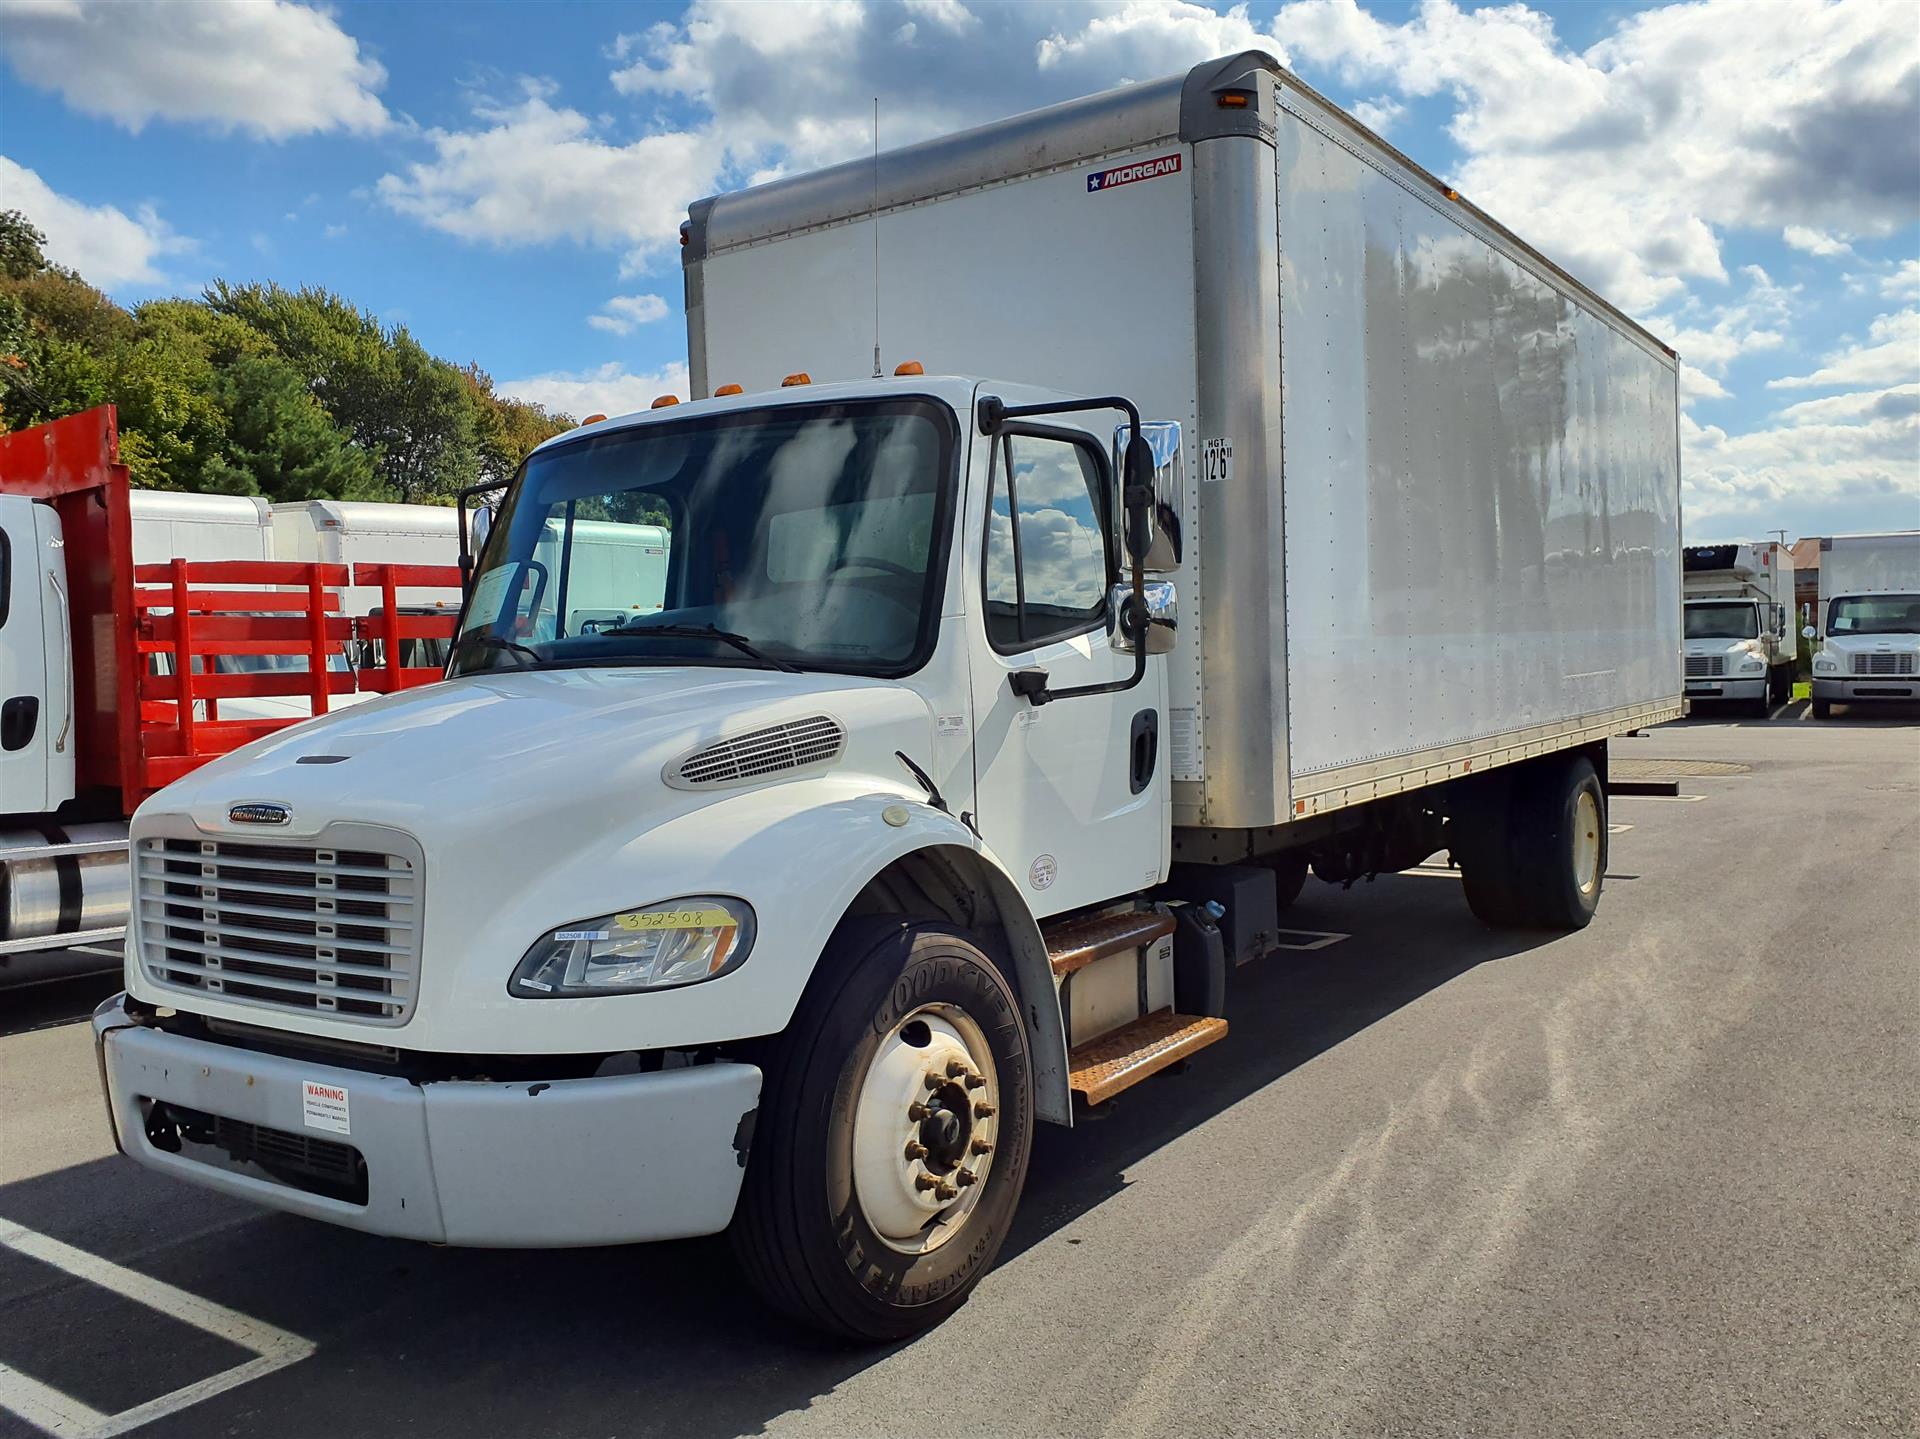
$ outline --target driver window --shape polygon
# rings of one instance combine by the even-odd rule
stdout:
[[[1083,632],[1104,621],[1110,576],[1101,467],[1089,446],[1061,438],[1017,434],[1004,437],[996,447],[985,556],[985,606],[988,637],[996,649],[1006,653]]]

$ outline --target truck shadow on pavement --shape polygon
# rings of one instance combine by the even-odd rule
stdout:
[[[0,1188],[0,1227],[18,1223],[315,1341],[313,1357],[141,1430],[143,1435],[301,1435],[535,1433],[710,1436],[755,1432],[781,1414],[805,1407],[894,1350],[844,1348],[798,1332],[762,1310],[738,1281],[724,1238],[623,1249],[555,1251],[455,1251],[355,1234],[186,1188],[120,1160],[105,1159]],[[1471,918],[1451,878],[1389,876],[1348,896],[1315,881],[1282,924],[1347,935],[1320,951],[1279,951],[1230,975],[1230,1035],[1179,1073],[1154,1078],[1091,1112],[1071,1131],[1040,1127],[1025,1197],[1003,1260],[1028,1250],[1126,1188],[1128,1167],[1377,1021],[1480,965],[1512,958],[1551,940],[1548,934],[1488,931]],[[102,1388],[136,1403],[191,1383],[231,1363],[87,1320],[87,1286],[49,1268],[0,1293],[0,1360],[85,1399]]]

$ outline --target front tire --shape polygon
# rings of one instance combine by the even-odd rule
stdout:
[[[993,960],[969,937],[946,927],[893,920],[850,922],[834,935],[791,1023],[762,1053],[763,1096],[732,1238],[745,1276],[772,1306],[808,1326],[863,1342],[896,1340],[936,1325],[964,1303],[1003,1245],[1024,1183],[1034,1125],[1031,1060],[1017,993]]]
[[[1811,710],[1814,720],[1825,721],[1832,718],[1832,706],[1829,700],[1815,698],[1811,702]]]

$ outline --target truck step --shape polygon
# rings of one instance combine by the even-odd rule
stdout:
[[[1175,922],[1171,916],[1152,911],[1102,915],[1068,922],[1044,935],[1053,972],[1057,977],[1064,976],[1106,957],[1144,946],[1174,932]]]
[[[1088,1104],[1097,1104],[1226,1036],[1229,1027],[1225,1019],[1177,1014],[1164,1009],[1073,1049],[1069,1057],[1070,1089],[1082,1095]]]

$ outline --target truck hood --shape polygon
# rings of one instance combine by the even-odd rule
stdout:
[[[555,824],[576,835],[620,827],[630,834],[709,802],[717,796],[668,786],[663,769],[690,752],[743,732],[826,713],[841,723],[849,738],[836,767],[870,768],[897,783],[901,768],[892,751],[923,752],[934,733],[931,713],[921,696],[895,683],[855,677],[676,666],[503,672],[457,679],[388,696],[300,724],[214,761],[149,798],[138,815],[186,814],[203,833],[277,837],[312,836],[336,820],[386,825],[414,834],[432,855],[438,840],[465,849],[480,835],[513,835],[533,845],[553,840]],[[243,803],[272,803],[291,810],[290,822],[270,827],[232,823],[228,811]],[[780,783],[789,776],[773,773],[759,783]]]
[[[1705,638],[1707,639],[1689,639],[1684,642],[1684,653],[1689,656],[1699,656],[1741,653],[1746,651],[1745,647],[1756,642],[1747,639]]]

